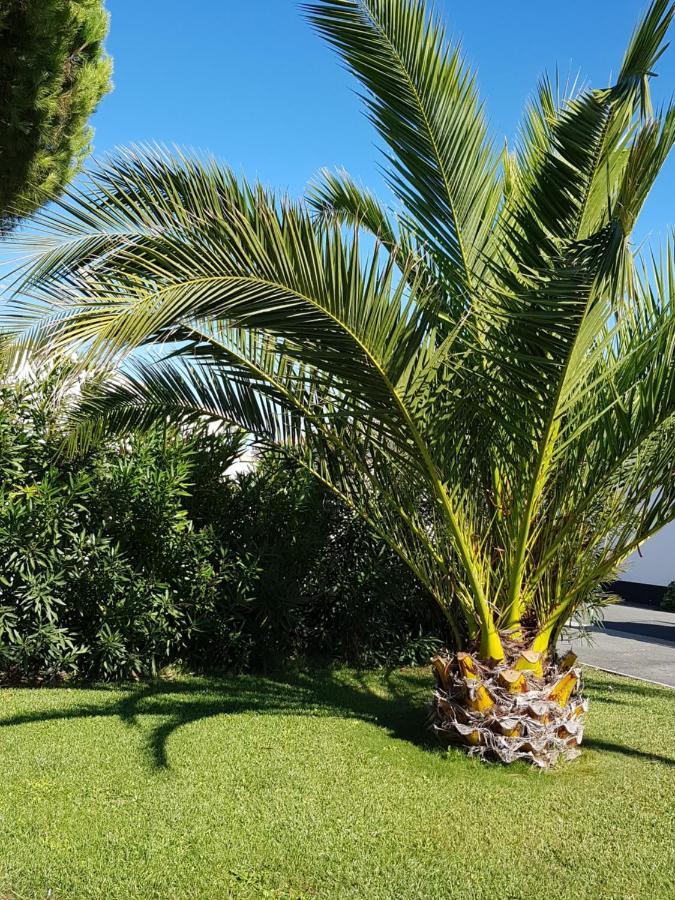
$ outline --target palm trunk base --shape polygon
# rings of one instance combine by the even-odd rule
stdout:
[[[583,718],[588,708],[588,702],[582,698],[581,670],[574,667],[574,658],[548,665],[542,670],[522,668],[523,654],[509,664],[485,665],[468,654],[460,653],[453,656],[438,656],[433,661],[436,683],[431,712],[431,727],[443,744],[465,746],[470,754],[507,763],[523,760],[542,768],[552,767],[559,759],[571,760],[579,755],[583,734]]]

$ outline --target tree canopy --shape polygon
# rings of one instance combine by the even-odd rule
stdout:
[[[73,177],[90,151],[92,134],[88,121],[104,94],[110,89],[111,61],[102,48],[109,21],[102,0],[4,0],[0,9],[0,231],[6,231],[18,217],[32,213],[48,197],[59,192]]]

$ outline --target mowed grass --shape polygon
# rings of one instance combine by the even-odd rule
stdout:
[[[587,671],[587,688],[591,701],[585,755],[578,761],[544,774],[525,768],[481,764],[458,751],[440,752],[424,732],[424,707],[432,685],[428,670],[375,673],[318,670],[275,677],[184,678],[145,686],[0,690],[0,898],[222,898],[226,897],[349,898],[675,898],[675,691]]]

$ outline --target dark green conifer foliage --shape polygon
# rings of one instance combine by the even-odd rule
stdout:
[[[108,25],[108,16],[101,0],[2,0],[0,7],[0,232],[5,231],[20,217],[31,213],[49,197],[59,192],[75,174],[91,148],[92,129],[87,122],[103,96],[111,87],[111,61],[102,48]]]

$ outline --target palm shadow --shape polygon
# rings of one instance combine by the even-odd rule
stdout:
[[[621,705],[638,709],[640,700],[647,698],[675,699],[675,692],[667,688],[628,678],[622,678],[609,683],[585,672],[585,684],[592,697],[592,703]],[[657,762],[669,766],[675,766],[675,759],[661,754],[645,751],[623,744],[599,738],[584,736],[583,746],[594,750]]]
[[[152,681],[122,693],[118,701],[84,704],[64,709],[39,711],[0,719],[0,728],[44,721],[56,721],[99,717],[118,718],[131,728],[140,726],[142,720],[159,719],[159,723],[148,728],[147,750],[154,769],[169,769],[167,746],[169,738],[178,730],[192,723],[218,716],[251,713],[259,715],[293,715],[316,718],[325,717],[356,718],[384,729],[392,738],[408,742],[430,752],[439,752],[440,748],[426,727],[425,688],[420,689],[419,679],[400,672],[384,678],[388,693],[384,696],[372,689],[365,677],[351,674],[348,681],[337,673],[320,670],[276,677],[234,676],[208,680]],[[100,688],[109,695],[110,689]]]
[[[614,754],[622,755],[660,763],[670,767],[675,767],[675,759],[671,757],[667,757],[660,754],[640,750],[625,745],[599,739],[586,737],[583,742],[583,746],[592,749]]]
[[[601,702],[634,703],[636,698],[663,698],[670,695],[675,700],[675,691],[671,688],[629,676],[615,676],[610,684],[605,678],[599,679],[587,667],[584,671],[584,685],[592,694],[594,700]]]

